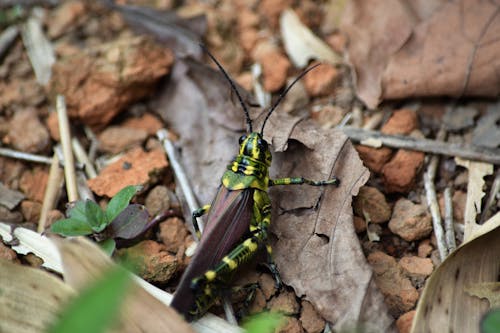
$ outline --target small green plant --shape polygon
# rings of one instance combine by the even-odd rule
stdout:
[[[271,333],[275,332],[276,328],[283,324],[285,317],[282,313],[276,312],[262,312],[251,316],[247,318],[243,324],[243,328],[245,329],[246,333]]]
[[[118,266],[105,274],[102,278],[87,288],[64,309],[58,321],[52,325],[48,333],[64,333],[69,332],[76,333],[93,332],[95,333],[104,332],[117,321],[120,308],[126,294],[127,288],[131,282],[129,275],[124,269]]]
[[[500,308],[496,308],[488,312],[483,318],[480,325],[481,329],[481,333],[495,333],[500,332]]]
[[[135,204],[130,204],[130,201],[137,192],[141,190],[141,186],[127,186],[115,195],[110,201],[106,209],[102,210],[98,204],[90,200],[75,202],[68,212],[68,218],[62,219],[55,222],[51,227],[52,232],[65,236],[92,236],[107,253],[111,254],[114,250],[116,246],[115,239],[133,239],[142,233],[151,226],[148,222],[149,214],[143,205]]]

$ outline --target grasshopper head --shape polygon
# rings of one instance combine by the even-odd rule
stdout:
[[[272,158],[268,143],[264,140],[261,134],[257,132],[253,132],[248,135],[241,136],[239,140],[240,146],[239,154],[243,155],[260,162],[265,164],[270,167]]]

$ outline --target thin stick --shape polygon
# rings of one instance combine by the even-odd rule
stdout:
[[[445,211],[444,216],[445,236],[449,254],[450,253],[453,252],[456,248],[455,233],[453,223],[454,223],[453,218],[453,205],[451,193],[451,187],[446,187],[444,191],[444,205]]]
[[[185,198],[189,211],[189,212],[193,212],[194,210],[198,209],[199,205],[193,193],[187,176],[184,171],[182,166],[179,161],[174,147],[172,143],[168,138],[168,131],[165,129],[161,129],[157,132],[157,136],[162,143],[168,157],[176,179],[179,186]],[[200,218],[197,220],[200,232],[204,231],[203,230],[203,223]],[[187,223],[191,223],[191,218],[187,218],[186,221]],[[195,226],[191,226],[193,231]]]
[[[400,148],[448,156],[457,156],[465,159],[486,162],[494,164],[500,164],[500,149],[481,148],[474,146],[456,144],[427,139],[421,139],[405,136],[386,135],[379,132],[350,127],[342,127],[343,132],[351,139],[358,142],[370,139],[377,139],[385,146],[396,148]]]
[[[62,185],[64,180],[63,173],[60,167],[59,163],[59,159],[56,152],[54,153],[49,173],[47,185],[41,210],[37,230],[40,234],[44,231],[49,211],[55,208],[57,204],[58,199],[60,195]]]
[[[8,157],[16,159],[39,163],[48,164],[50,165],[52,162],[52,158],[40,155],[32,154],[14,150],[6,148],[0,148],[0,156]]]
[[[429,208],[431,213],[433,224],[434,233],[436,237],[439,252],[441,261],[444,261],[448,253],[446,245],[446,242],[441,220],[436,194],[432,176],[432,171],[426,171],[424,174],[424,184],[426,192],[426,197]]]
[[[57,95],[56,100],[56,108],[58,116],[60,136],[64,159],[64,169],[68,199],[70,202],[78,200],[78,192],[76,182],[74,159],[72,154],[70,133],[68,116],[67,115],[65,101],[63,95]]]
[[[84,170],[88,178],[91,179],[97,176],[97,173],[89,157],[83,148],[81,144],[77,138],[73,137],[71,141],[72,143],[73,152],[78,161],[84,165]]]
[[[438,164],[439,164],[439,156],[432,156],[428,165],[428,167],[424,175],[424,186],[425,186],[427,202],[430,210],[433,223],[433,227],[441,260],[443,262],[448,254],[448,249],[442,224],[440,211],[437,199],[434,183],[435,176]],[[441,129],[437,135],[438,143],[445,139],[446,133],[444,129]]]

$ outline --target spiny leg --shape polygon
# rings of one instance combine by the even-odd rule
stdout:
[[[211,206],[212,205],[208,204],[192,212],[192,216],[193,228],[194,226],[196,236],[200,239],[201,235],[200,229],[197,220],[197,218],[202,216],[206,214],[209,210]]]
[[[315,181],[311,180],[301,177],[291,177],[293,178],[287,177],[289,178],[271,179],[269,181],[269,186],[282,185],[295,185],[306,184],[314,186],[334,185],[338,186],[340,184],[340,180],[338,178],[334,177],[332,179],[319,181]]]

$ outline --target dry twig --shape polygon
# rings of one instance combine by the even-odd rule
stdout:
[[[447,186],[444,192],[444,206],[445,210],[444,217],[445,235],[448,252],[450,253],[456,249],[455,233],[454,229],[453,212],[453,206],[451,194],[451,188]]]
[[[65,101],[63,96],[57,94],[56,101],[56,107],[58,116],[59,128],[61,138],[61,142],[64,158],[64,169],[68,198],[69,202],[78,200],[78,194],[76,182],[75,169],[74,160],[71,147],[71,140],[70,133],[68,116],[67,115]]]
[[[475,146],[454,144],[427,139],[420,139],[406,136],[386,135],[376,131],[372,131],[351,127],[343,127],[342,129],[347,136],[354,141],[361,142],[370,139],[380,141],[382,145],[395,148],[399,148],[449,156],[456,156],[470,160],[482,161],[495,164],[500,164],[500,149],[480,148]]]
[[[55,208],[59,197],[61,188],[64,180],[62,171],[59,164],[59,159],[56,152],[54,153],[49,173],[48,180],[46,188],[43,202],[40,214],[37,230],[40,233],[44,231],[49,211]]]

